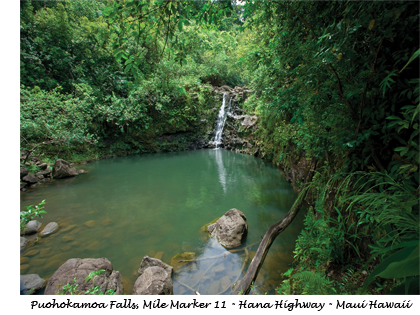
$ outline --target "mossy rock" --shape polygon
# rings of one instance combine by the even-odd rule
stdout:
[[[183,266],[190,262],[181,262],[184,260],[192,260],[196,258],[196,256],[194,252],[183,252],[185,253],[176,254],[176,255],[172,257],[170,264],[173,268],[173,272],[177,273],[180,269]]]
[[[216,218],[212,221],[208,223],[200,228],[200,232],[208,232],[207,227],[208,229],[208,226],[216,222],[220,217],[218,217]]]

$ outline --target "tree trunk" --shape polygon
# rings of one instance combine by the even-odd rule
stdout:
[[[305,181],[303,196],[298,196],[299,200],[294,204],[287,214],[284,219],[270,227],[265,234],[251,263],[246,273],[240,282],[235,289],[234,294],[242,294],[244,295],[249,293],[251,285],[255,280],[261,267],[268,252],[270,247],[277,236],[286,229],[289,224],[293,221],[306,197],[308,189],[306,189],[307,185],[311,181],[315,167],[316,162],[313,158],[309,172]]]

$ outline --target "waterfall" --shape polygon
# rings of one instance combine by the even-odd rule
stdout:
[[[215,143],[216,148],[218,148],[218,145],[222,143],[221,139],[222,139],[223,130],[227,115],[227,113],[229,113],[231,109],[231,102],[233,97],[230,98],[228,108],[226,112],[225,113],[225,109],[226,97],[227,93],[223,93],[223,100],[222,105],[219,111],[217,119],[217,124],[215,130],[214,145]]]

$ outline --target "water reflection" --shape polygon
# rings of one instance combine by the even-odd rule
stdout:
[[[226,174],[226,170],[223,164],[222,151],[221,149],[215,149],[211,151],[214,152],[218,171],[219,179],[219,181],[222,186],[224,194],[226,194],[226,179],[227,175]]]

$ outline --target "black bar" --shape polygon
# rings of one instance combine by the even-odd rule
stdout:
[[[331,312],[344,311],[355,312],[359,311],[394,312],[413,312],[413,299],[404,298],[400,299],[293,299],[278,298],[248,299],[168,299],[99,299],[80,299],[76,298],[68,299],[41,299],[31,298],[31,311],[38,311],[113,311],[117,312],[122,311],[190,311],[194,312],[201,311],[222,311],[226,312],[233,311],[253,311],[257,312],[270,311],[318,311]]]

